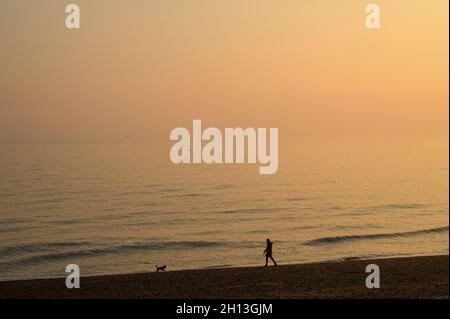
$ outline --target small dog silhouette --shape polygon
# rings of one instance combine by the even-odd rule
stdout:
[[[156,264],[156,272],[161,271],[165,271],[166,269],[166,265],[165,265],[158,267]]]

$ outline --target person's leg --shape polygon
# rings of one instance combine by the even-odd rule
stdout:
[[[265,257],[266,259],[265,267],[269,266],[268,265],[268,256]]]
[[[276,267],[277,265],[277,264],[273,257],[272,256],[270,257],[273,262]]]

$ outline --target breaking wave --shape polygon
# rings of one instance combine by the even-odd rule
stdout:
[[[102,255],[117,255],[131,253],[138,251],[161,250],[187,250],[220,247],[242,248],[249,247],[258,247],[261,243],[251,242],[226,242],[204,241],[179,241],[157,242],[138,242],[119,245],[107,246],[102,246],[92,247],[88,242],[84,243],[48,243],[37,245],[14,246],[6,247],[0,249],[0,256],[12,256],[18,253],[34,253],[39,252],[39,255],[26,256],[13,260],[13,264],[21,264],[36,263],[59,260],[70,258],[94,257]],[[11,264],[10,262],[0,264]],[[72,249],[77,247],[79,249]]]
[[[310,246],[314,246],[331,244],[335,244],[348,241],[365,240],[377,239],[386,238],[393,238],[412,237],[420,235],[432,234],[437,233],[444,233],[449,231],[449,226],[440,227],[429,229],[420,230],[404,232],[386,233],[375,234],[357,235],[353,235],[330,237],[325,237],[319,238],[312,240],[307,241],[303,244]]]

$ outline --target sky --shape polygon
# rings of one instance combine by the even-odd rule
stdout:
[[[448,138],[448,0],[373,0],[381,8],[381,29],[373,30],[365,27],[367,1],[349,0],[158,0],[78,0],[66,1],[44,0],[1,0],[0,7],[0,139],[141,138],[168,140],[170,131],[176,127],[192,127],[192,120],[200,119],[205,126],[222,127],[279,127],[280,139],[294,139],[313,136],[395,136]],[[71,31],[65,27],[65,6],[69,3],[79,4],[81,11],[81,29]]]

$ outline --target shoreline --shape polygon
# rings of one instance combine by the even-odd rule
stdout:
[[[284,298],[288,299],[333,298],[449,298],[449,255],[388,258],[335,262],[321,262],[305,264],[289,264],[265,268],[261,266],[251,267],[210,268],[159,272],[91,276],[81,277],[81,287],[77,289],[68,289],[65,285],[65,278],[18,280],[0,282],[0,299],[31,298],[49,298],[53,299],[80,298],[115,298],[190,299],[194,298],[217,299],[225,298],[230,299],[271,299]],[[364,272],[368,264],[377,264],[380,269],[381,289],[368,289],[365,285],[365,280],[369,273]]]
[[[421,254],[419,255],[402,255],[380,256],[373,258],[345,257],[334,259],[314,260],[310,261],[298,262],[299,261],[281,262],[280,266],[298,266],[320,264],[329,264],[359,261],[369,261],[389,259],[418,258],[416,257],[439,257],[450,256],[446,254],[431,255]],[[255,268],[260,268],[264,262],[257,264],[250,264],[236,265],[228,264],[213,266],[209,266],[194,268],[171,268],[165,271],[171,273],[175,272],[192,271],[236,269]],[[148,271],[136,270],[138,271],[127,272],[95,273],[81,276],[83,279],[96,277],[115,276],[127,276],[148,274],[156,271]],[[41,277],[20,278],[4,279],[0,279],[0,285],[3,283],[27,281],[65,279],[65,276],[51,276],[47,277],[43,276]],[[269,266],[274,265],[269,262]]]

